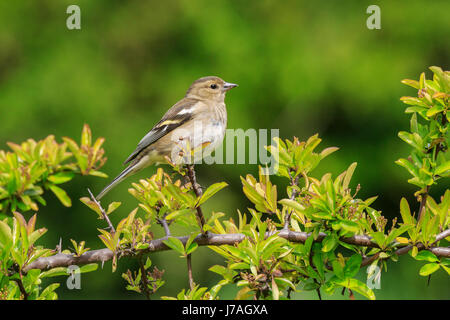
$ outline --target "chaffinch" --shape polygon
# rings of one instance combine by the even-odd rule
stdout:
[[[227,113],[224,99],[227,91],[238,85],[226,82],[217,76],[207,76],[194,81],[187,91],[185,97],[170,108],[162,118],[142,139],[133,153],[128,157],[124,163],[129,165],[113,181],[102,190],[96,198],[100,199],[111,189],[127,177],[150,165],[164,163],[167,156],[173,162],[178,164],[182,163],[189,164],[196,162],[209,154],[220,145],[224,137],[227,121]]]

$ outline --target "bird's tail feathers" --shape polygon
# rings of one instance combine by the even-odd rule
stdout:
[[[108,192],[119,183],[127,177],[135,172],[133,169],[135,168],[135,165],[130,165],[125,169],[108,185],[97,195],[96,199],[99,200]]]

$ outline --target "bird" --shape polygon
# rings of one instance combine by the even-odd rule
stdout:
[[[151,165],[158,165],[165,162],[168,156],[174,163],[191,163],[201,159],[212,152],[222,143],[225,133],[227,122],[227,112],[225,102],[225,95],[229,90],[239,85],[227,82],[216,76],[207,76],[195,80],[190,86],[181,100],[174,104],[140,141],[136,148],[124,162],[127,167],[116,177],[95,198],[99,200],[114,187],[128,177]]]

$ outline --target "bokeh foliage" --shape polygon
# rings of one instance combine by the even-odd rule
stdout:
[[[408,146],[395,137],[400,129],[409,130],[399,97],[412,94],[410,90],[399,83],[399,79],[413,78],[432,64],[448,69],[449,54],[448,31],[448,1],[434,1],[424,6],[422,1],[414,0],[407,3],[370,1],[313,3],[305,1],[240,1],[217,2],[184,0],[167,3],[152,1],[77,1],[82,11],[82,31],[70,31],[65,28],[66,7],[73,2],[44,0],[39,2],[3,1],[0,5],[0,143],[5,150],[7,142],[19,143],[31,137],[38,140],[50,135],[76,137],[84,123],[89,123],[99,135],[107,138],[104,146],[110,159],[104,169],[111,176],[120,171],[122,162],[140,139],[170,106],[183,95],[189,83],[200,76],[215,74],[241,85],[227,97],[230,128],[281,128],[281,137],[297,136],[304,140],[318,131],[326,144],[340,146],[342,150],[326,160],[317,173],[342,173],[353,161],[359,164],[353,179],[364,186],[360,195],[363,199],[379,193],[376,205],[389,218],[397,216],[400,197],[405,196],[415,212],[419,205],[412,194],[418,189],[403,182],[411,176],[392,162],[408,154]],[[64,248],[70,247],[70,239],[85,239],[90,248],[102,245],[88,230],[97,222],[81,203],[74,200],[70,212],[49,194],[43,197],[49,205],[41,210],[40,222],[50,230],[43,239],[48,247],[54,247],[62,235]],[[435,277],[427,289],[426,282],[415,277],[421,265],[412,263],[398,264],[386,276],[379,297],[448,298],[448,279]],[[230,186],[205,206],[235,216],[235,207],[243,210],[251,204],[243,202],[239,176],[258,175],[257,168],[243,165],[204,166],[199,169],[199,183],[207,185],[224,179]],[[61,297],[82,298],[135,297],[124,291],[122,279],[111,279],[109,267],[93,276],[85,275],[83,293],[61,289]],[[87,195],[85,189],[100,190],[106,182],[101,179],[81,179],[76,176],[65,188],[73,200]],[[166,275],[176,279],[175,289],[186,283],[185,275],[174,266],[178,255],[163,253],[155,255],[153,263],[166,269]],[[380,4],[382,17],[382,30],[369,30],[365,27],[366,9],[369,4]],[[131,211],[135,205],[134,198],[127,194],[131,181],[112,191],[110,197],[124,202],[123,209]],[[394,279],[403,278],[404,290],[390,286],[391,273]],[[429,191],[436,197],[444,193],[446,187],[437,185]],[[214,282],[214,275],[199,273],[195,279]],[[150,168],[134,180],[151,176],[155,169]],[[194,262],[200,269],[207,262],[206,256]],[[162,288],[169,295],[171,284]],[[116,223],[123,217],[112,215]]]

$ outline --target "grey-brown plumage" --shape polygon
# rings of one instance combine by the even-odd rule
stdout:
[[[174,161],[185,161],[186,155],[191,153],[186,149],[195,150],[201,150],[201,152],[194,152],[191,162],[213,151],[222,142],[225,132],[227,120],[227,114],[224,99],[227,91],[237,86],[236,84],[228,83],[215,76],[201,78],[193,82],[187,91],[185,97],[170,108],[158,123],[142,138],[137,147],[124,163],[129,165],[111,183],[102,190],[96,198],[101,199],[109,190],[129,176],[150,165],[164,162],[166,155]]]

